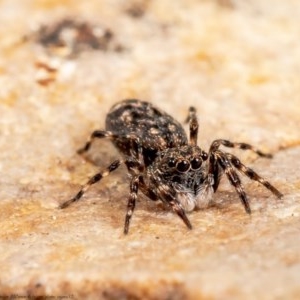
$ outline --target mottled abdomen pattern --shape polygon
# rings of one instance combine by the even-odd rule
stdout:
[[[114,105],[109,112],[106,118],[106,129],[119,137],[112,141],[118,149],[125,155],[130,155],[130,151],[133,146],[129,143],[138,137],[138,143],[142,148],[146,166],[151,164],[155,160],[158,151],[161,151],[170,148],[179,147],[188,144],[188,140],[185,131],[179,122],[166,113],[156,108],[150,103],[134,99],[130,99]]]

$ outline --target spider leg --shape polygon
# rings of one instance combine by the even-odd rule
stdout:
[[[128,234],[129,230],[130,221],[134,211],[137,198],[138,189],[139,181],[139,176],[133,176],[130,183],[130,194],[128,200],[127,208],[127,212],[125,217],[124,234]]]
[[[129,152],[129,154],[134,157],[140,161],[142,161],[143,154],[142,151],[142,147],[140,146],[140,142],[138,137],[131,135],[117,135],[111,132],[112,131],[99,130],[95,130],[91,135],[89,139],[83,147],[77,150],[77,154],[82,154],[90,149],[91,145],[95,138],[100,138],[98,139],[104,138],[108,138],[112,140],[123,140],[130,144],[128,146]]]
[[[129,230],[130,222],[134,211],[137,198],[138,190],[141,186],[141,191],[145,193],[144,189],[147,189],[146,185],[145,185],[143,177],[141,174],[143,174],[145,168],[144,163],[142,159],[142,154],[141,152],[142,148],[137,146],[137,148],[135,152],[136,157],[132,157],[128,156],[126,159],[125,163],[127,167],[128,171],[131,175],[130,188],[130,194],[128,199],[127,208],[127,212],[125,218],[124,230],[124,234],[128,234]]]
[[[275,195],[279,198],[282,198],[283,196],[284,195],[280,192],[272,185],[266,180],[260,176],[253,170],[252,169],[247,167],[243,164],[241,162],[236,156],[227,153],[226,155],[230,161],[234,166],[236,168],[243,173],[252,180],[256,181],[263,185],[268,189]]]
[[[246,143],[235,143],[228,140],[223,139],[214,140],[210,147],[210,153],[217,151],[221,145],[231,148],[238,148],[244,150],[251,150],[257,154],[262,157],[271,158],[272,158],[272,155],[267,153],[265,153],[263,152],[251,145]]]
[[[213,178],[213,183],[212,185],[215,193],[219,185],[223,172],[223,171],[218,163],[216,158],[215,155],[210,155],[209,160],[208,169],[208,173],[207,178]],[[211,180],[211,179],[207,181],[210,182]]]
[[[244,205],[245,211],[249,214],[251,214],[251,210],[247,196],[244,190],[243,186],[239,177],[230,160],[226,155],[227,154],[220,152],[222,151],[217,151],[211,154],[214,155],[216,160],[221,167],[225,173],[230,183],[233,185],[237,192],[243,205]]]
[[[139,188],[143,193],[145,195],[150,199],[153,201],[155,201],[159,200],[159,199],[154,189],[148,187],[145,182],[143,176],[140,176],[139,181]]]
[[[190,139],[190,144],[193,145],[197,145],[197,142],[199,125],[196,113],[196,111],[195,107],[190,107],[189,110],[189,114],[186,120],[186,123],[189,123]]]
[[[88,181],[74,197],[67,201],[63,203],[59,206],[62,210],[63,209],[67,207],[73,203],[79,200],[89,188],[92,185],[98,182],[104,177],[108,175],[119,167],[123,162],[122,160],[116,160],[112,163],[102,172],[97,173],[88,180]]]
[[[176,201],[170,201],[169,203],[171,206],[174,212],[180,217],[187,227],[188,229],[192,229],[192,226],[182,206]]]
[[[130,150],[131,156],[135,158],[139,162],[140,166],[140,167],[144,168],[143,149],[141,145],[140,139],[138,137],[130,135],[121,136],[121,137],[128,141],[130,141]]]
[[[97,138],[106,138],[115,139],[117,136],[111,132],[109,131],[99,130],[95,130],[91,135],[89,139],[83,147],[77,150],[77,153],[80,154],[81,154],[89,150],[94,139]]]
[[[171,206],[172,210],[180,217],[187,227],[188,229],[192,229],[192,226],[186,214],[184,209],[177,199],[173,196],[169,186],[164,184],[162,184],[158,187],[157,191],[157,195],[159,199]]]

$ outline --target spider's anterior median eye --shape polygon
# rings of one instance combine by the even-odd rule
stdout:
[[[182,160],[178,162],[176,166],[176,167],[178,171],[183,173],[184,172],[188,171],[188,170],[190,167],[190,163],[186,160]]]
[[[191,166],[193,170],[195,170],[199,169],[202,163],[202,159],[196,157],[192,159],[191,162]]]

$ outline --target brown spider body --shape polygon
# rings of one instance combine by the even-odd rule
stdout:
[[[151,103],[133,99],[118,103],[112,107],[106,118],[106,131],[97,130],[93,132],[89,141],[77,152],[82,153],[89,149],[94,138],[110,138],[119,151],[123,154],[123,159],[112,162],[105,170],[94,175],[73,198],[63,203],[60,207],[64,208],[79,200],[91,185],[99,181],[124,163],[127,167],[130,177],[130,190],[125,221],[124,234],[128,233],[130,221],[134,210],[138,192],[140,190],[153,201],[160,200],[170,206],[184,222],[189,229],[193,228],[186,214],[196,208],[205,208],[210,203],[213,193],[217,191],[221,176],[225,174],[229,181],[235,188],[242,202],[247,213],[251,213],[249,202],[236,170],[263,185],[279,198],[283,196],[277,189],[251,169],[242,164],[236,156],[220,150],[220,146],[252,150],[260,156],[271,158],[270,154],[265,154],[251,145],[243,143],[235,143],[225,140],[214,140],[207,153],[197,146],[198,124],[195,108],[190,107],[188,119],[190,130],[190,143],[183,128],[183,127],[169,115],[155,107]]]
[[[111,132],[118,137],[112,140],[118,150],[126,156],[132,156],[132,143],[137,142],[138,146],[142,148],[142,153],[146,167],[154,162],[158,153],[163,150],[170,148],[178,147],[187,144],[188,140],[185,132],[180,123],[167,114],[154,107],[149,103],[136,100],[127,100],[117,104],[112,107],[106,118],[106,130]]]

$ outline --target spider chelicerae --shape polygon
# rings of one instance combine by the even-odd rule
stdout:
[[[139,190],[153,201],[160,200],[169,206],[183,221],[188,228],[193,228],[185,212],[191,212],[196,208],[206,208],[211,201],[213,193],[217,191],[221,177],[225,175],[236,191],[247,213],[251,213],[249,202],[238,173],[244,174],[249,178],[260,183],[280,199],[283,195],[276,188],[250,168],[246,166],[233,154],[220,150],[220,146],[250,150],[262,157],[271,158],[270,154],[265,153],[246,143],[236,143],[223,139],[218,139],[212,142],[208,152],[201,149],[197,144],[198,129],[199,127],[195,107],[190,107],[187,121],[189,125],[189,142],[183,127],[174,118],[147,102],[134,99],[129,99],[116,104],[111,108],[106,118],[106,130],[97,130],[93,132],[84,147],[77,151],[81,154],[89,150],[94,138],[106,138],[110,139],[122,155],[122,158],[115,160],[104,170],[92,176],[76,195],[71,199],[61,204],[59,208],[65,208],[80,199],[91,186],[118,168],[122,164],[126,164],[130,177],[130,191],[127,206],[127,212],[125,218],[124,233],[128,234],[130,221],[134,211]]]

